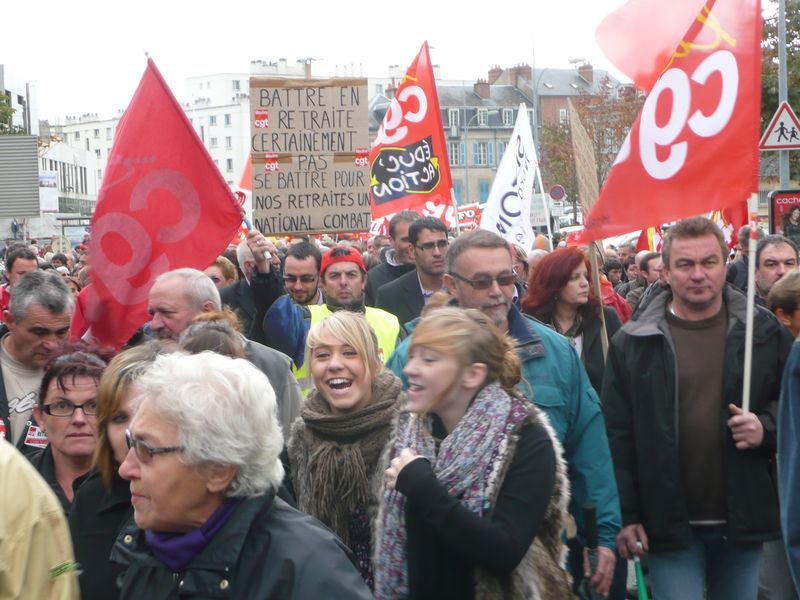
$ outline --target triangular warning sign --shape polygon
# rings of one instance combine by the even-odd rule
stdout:
[[[777,150],[800,149],[800,122],[791,107],[787,102],[782,102],[775,114],[761,139],[758,147],[762,150]]]

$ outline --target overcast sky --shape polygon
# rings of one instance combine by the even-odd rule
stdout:
[[[471,3],[448,0],[300,0],[260,2],[233,0],[214,3],[173,0],[140,0],[125,3],[103,0],[17,2],[0,36],[0,63],[4,64],[7,79],[37,82],[39,118],[63,121],[64,116],[94,113],[106,118],[127,105],[145,67],[145,50],[149,52],[179,100],[183,98],[185,77],[220,72],[249,72],[250,60],[274,61],[284,57],[291,63],[307,57],[323,60],[312,65],[314,75],[334,74],[336,65],[363,65],[363,76],[386,77],[389,65],[398,64],[404,72],[426,38],[430,43],[433,64],[440,64],[441,78],[471,81],[486,74],[495,63],[503,67],[535,61],[535,67],[568,67],[570,58],[587,58],[598,68],[611,67],[595,43],[594,30],[604,16],[624,0],[492,0],[476,10]]]

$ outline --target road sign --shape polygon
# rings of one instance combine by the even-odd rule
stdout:
[[[780,105],[760,141],[759,146],[760,150],[779,150],[800,149],[800,122],[788,102],[783,101]]]
[[[549,194],[552,200],[557,201],[563,200],[566,195],[566,189],[561,185],[557,184],[550,187]]]
[[[57,236],[52,239],[51,245],[53,252],[66,254],[67,252],[71,251],[72,248],[68,239],[61,236]]]
[[[564,203],[560,201],[553,201],[551,204],[551,215],[554,217],[559,217],[563,216],[564,212]]]

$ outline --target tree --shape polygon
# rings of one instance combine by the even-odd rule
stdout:
[[[0,135],[9,135],[26,134],[24,127],[22,127],[13,125],[13,116],[16,111],[10,104],[7,96],[3,94],[0,94]]]
[[[567,195],[567,200],[572,203],[573,209],[577,206],[578,196],[574,157],[572,149],[570,130],[568,124],[556,123],[543,124],[540,134],[540,162],[542,173],[542,180],[545,191],[554,185],[559,184],[565,188]],[[573,210],[573,215],[578,213]]]
[[[778,39],[778,10],[775,2],[767,2],[770,7],[768,11],[772,16],[764,19],[764,33],[762,41],[762,86],[761,109],[761,132],[765,131],[779,104],[778,97],[779,88]],[[788,102],[795,111],[800,110],[800,0],[785,0],[787,75],[787,88]],[[790,173],[797,177],[800,173],[800,152],[790,152]]]

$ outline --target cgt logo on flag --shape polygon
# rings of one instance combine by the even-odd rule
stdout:
[[[686,26],[685,34],[674,42],[674,50],[667,64],[654,67],[660,73],[625,141],[598,199],[587,218],[585,231],[580,237],[583,242],[621,234],[657,223],[664,223],[740,203],[757,189],[761,59],[760,48],[761,16],[759,0],[718,0],[704,6]],[[649,6],[651,11],[669,13],[673,8],[659,0],[640,0],[629,5]],[[617,37],[624,37],[626,30],[620,26]],[[621,18],[618,23],[637,25]],[[652,54],[647,47],[642,52]]]

